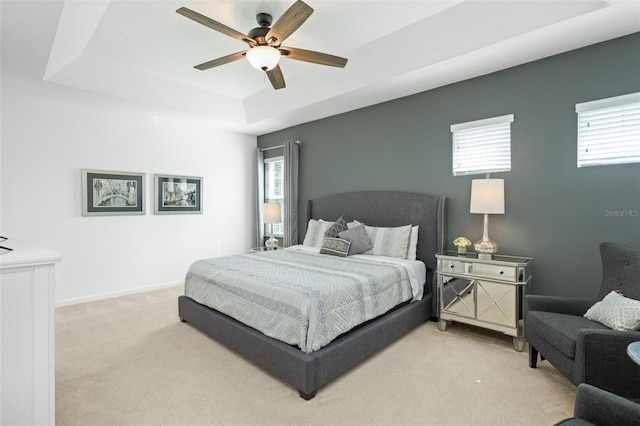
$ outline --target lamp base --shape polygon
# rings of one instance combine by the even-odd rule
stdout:
[[[484,238],[474,243],[474,248],[478,256],[478,259],[491,260],[493,256],[498,250],[498,244],[495,242],[487,238]]]
[[[267,250],[273,250],[278,248],[279,242],[274,236],[271,236],[265,243],[265,248],[266,246]]]

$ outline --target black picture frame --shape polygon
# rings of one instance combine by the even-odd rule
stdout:
[[[155,184],[154,213],[159,215],[166,214],[202,214],[203,210],[202,197],[203,181],[202,177],[174,175],[155,174],[154,180]]]
[[[146,215],[145,202],[145,191],[146,185],[144,173],[97,170],[82,169],[82,216],[128,215]]]

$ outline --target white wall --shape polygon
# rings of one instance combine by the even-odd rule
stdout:
[[[198,259],[246,252],[254,242],[254,167],[256,137],[216,130],[193,117],[185,117],[100,95],[22,77],[3,71],[1,101],[1,171],[0,234],[12,238],[26,237],[32,238],[61,253],[63,258],[59,267],[56,299],[58,306],[181,283],[191,262]],[[81,172],[82,168],[146,173],[146,216],[81,217]],[[153,215],[153,177],[154,173],[203,176],[203,215]]]

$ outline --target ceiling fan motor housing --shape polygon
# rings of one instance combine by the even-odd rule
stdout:
[[[269,27],[258,27],[249,31],[247,35],[252,39],[259,43],[260,44],[267,44],[265,43],[264,42],[264,38],[269,31]]]
[[[258,13],[256,16],[257,23],[262,27],[270,27],[272,22],[272,17],[270,14],[266,13]]]

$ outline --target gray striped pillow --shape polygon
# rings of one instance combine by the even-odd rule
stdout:
[[[397,258],[406,258],[407,256],[412,226],[408,225],[399,227],[373,227],[365,225],[365,229],[370,237],[373,246],[371,250],[364,252],[364,254],[385,256]]]
[[[308,224],[307,229],[303,243],[306,246],[321,247],[327,230],[334,222],[319,221],[311,218]]]

